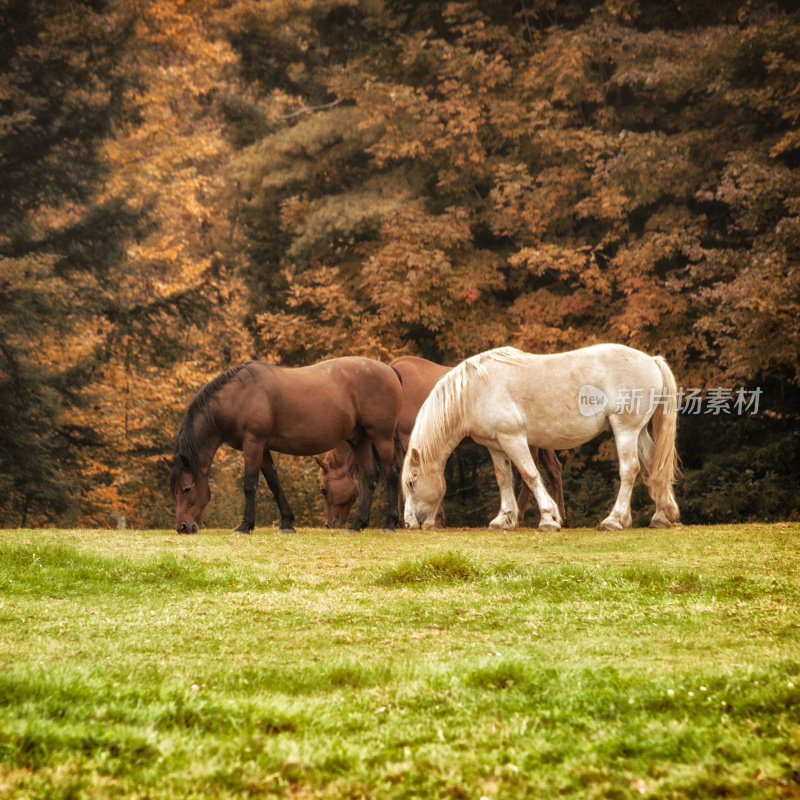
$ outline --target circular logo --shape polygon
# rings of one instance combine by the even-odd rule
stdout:
[[[579,388],[578,397],[578,410],[583,416],[590,417],[604,412],[609,403],[609,399],[603,391],[591,385],[587,384]]]

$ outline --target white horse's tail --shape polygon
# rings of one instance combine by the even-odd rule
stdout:
[[[654,359],[662,375],[662,404],[657,407],[650,420],[654,449],[647,482],[654,497],[659,495],[665,499],[668,510],[667,515],[671,522],[678,521],[679,512],[673,489],[678,473],[678,457],[676,447],[677,419],[678,415],[677,386],[674,376],[665,360],[657,355]]]

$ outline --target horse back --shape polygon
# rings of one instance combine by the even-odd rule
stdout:
[[[663,381],[655,358],[637,350],[617,344],[600,344],[563,353],[545,355],[504,352],[481,361],[475,366],[485,370],[483,380],[479,371],[469,385],[475,401],[465,404],[464,411],[479,438],[487,439],[497,430],[526,430],[531,445],[547,449],[564,449],[580,445],[608,428],[609,421],[626,398],[640,398],[637,407],[646,417],[651,391],[660,392]],[[582,406],[585,394],[597,405]],[[632,418],[639,413],[629,414],[626,403],[625,415]]]
[[[397,375],[389,366],[368,358],[345,357],[321,362],[307,367],[290,368],[261,362],[252,362],[246,376],[225,386],[218,394],[214,414],[226,441],[237,449],[247,437],[264,442],[267,448],[295,455],[309,455],[326,451],[351,436],[357,425],[379,437],[393,437],[402,400],[402,388]]]

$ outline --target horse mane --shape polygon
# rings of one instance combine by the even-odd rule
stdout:
[[[468,435],[463,426],[471,399],[466,391],[474,378],[489,382],[490,377],[487,367],[492,362],[521,365],[527,356],[523,351],[508,346],[486,351],[466,359],[439,379],[420,410],[409,443],[409,452],[412,446],[418,450],[422,464],[426,464],[438,456],[446,445],[457,435],[460,439]]]
[[[214,378],[201,388],[189,404],[179,431],[174,456],[170,479],[170,489],[173,494],[175,487],[180,480],[183,471],[190,471],[196,480],[200,470],[200,460],[198,446],[194,431],[194,422],[198,415],[203,415],[208,419],[212,419],[211,400],[222,387],[238,376],[244,370],[252,372],[252,361],[227,370]]]

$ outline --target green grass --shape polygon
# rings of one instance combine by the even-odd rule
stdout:
[[[642,798],[790,798],[800,794],[800,523],[605,532],[582,529],[557,533],[465,531],[358,533],[305,530],[288,537],[266,528],[247,538],[215,530],[186,538],[169,532],[0,531],[0,798],[229,798],[234,797],[413,798]]]

